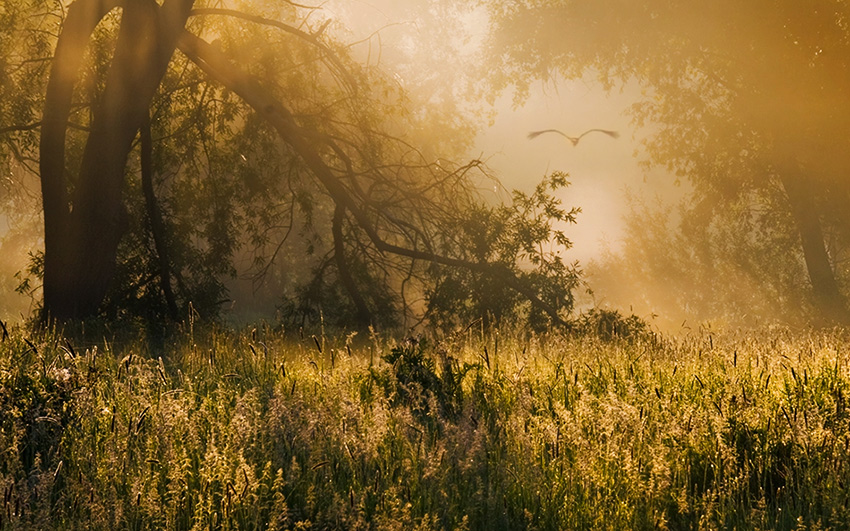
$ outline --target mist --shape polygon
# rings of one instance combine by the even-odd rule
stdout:
[[[576,224],[566,229],[573,244],[563,258],[581,262],[591,294],[581,299],[582,308],[601,307],[639,315],[665,331],[686,332],[702,326],[728,328],[785,324],[844,322],[846,303],[838,292],[847,282],[847,221],[838,198],[846,198],[847,112],[844,19],[842,8],[785,6],[762,13],[759,8],[728,3],[714,6],[635,4],[627,8],[615,2],[561,7],[544,5],[504,7],[495,21],[478,11],[453,29],[466,44],[456,63],[446,63],[443,53],[430,66],[410,43],[434,30],[422,17],[399,27],[409,63],[461,86],[466,72],[506,71],[496,74],[498,92],[483,95],[492,104],[466,156],[483,158],[508,188],[526,188],[551,171],[568,172],[571,184],[560,199],[583,210]],[[365,20],[384,20],[388,25],[416,12],[411,3],[354,2]],[[589,136],[574,146],[555,133],[528,140],[527,132],[551,128],[576,136],[592,127],[617,130],[621,137]],[[396,47],[390,30],[382,42],[389,50]],[[474,63],[482,56],[502,64]]]
[[[724,4],[725,10],[645,3],[646,10],[619,12],[617,2],[575,7],[487,3],[472,6],[452,1],[331,0],[307,12],[302,24],[321,29],[349,46],[352,57],[368,71],[380,71],[409,96],[413,114],[427,115],[422,129],[403,132],[428,161],[478,161],[499,183],[481,180],[481,194],[495,204],[509,199],[512,188],[527,192],[549,174],[567,173],[570,186],[556,192],[563,205],[582,209],[575,224],[560,227],[572,243],[560,256],[583,271],[575,312],[599,308],[640,316],[659,330],[678,332],[700,326],[731,327],[835,321],[847,312],[843,292],[850,283],[850,222],[841,206],[849,191],[845,181],[847,105],[841,82],[846,74],[841,14],[822,11],[795,19],[795,7],[782,8],[765,19],[756,9]],[[12,173],[2,187],[4,211],[0,218],[0,319],[25,317],[40,297],[37,275],[25,273],[41,246],[38,194],[32,186],[13,200],[22,179]],[[274,314],[284,292],[308,277],[302,248],[293,242],[280,254],[294,257],[268,275],[272,288],[257,282],[248,242],[241,243],[235,253],[235,279],[227,281],[226,316],[236,322]],[[596,128],[614,132],[618,135],[588,134],[575,144],[557,132],[529,139],[528,132],[548,129],[574,137]],[[465,132],[446,142],[441,131]],[[318,212],[317,219],[330,225],[330,212]]]
[[[850,3],[829,1],[541,0],[238,0],[4,1],[0,6],[0,406],[0,485],[5,493],[0,528],[301,529],[849,529],[850,469],[850,178]]]
[[[479,75],[489,26],[487,14],[479,9],[466,13],[465,18],[439,29],[430,24],[445,24],[444,20],[436,19],[433,5],[419,2],[359,1],[325,3],[328,13],[339,16],[354,42],[358,42],[363,61],[375,61],[407,81],[409,90],[438,92],[432,80],[437,79],[439,87],[453,86],[459,112],[468,112],[478,128],[470,145],[457,156],[483,160],[505,189],[529,190],[545,175],[558,170],[569,174],[570,186],[558,195],[565,205],[581,208],[577,223],[564,228],[573,246],[562,254],[565,261],[578,263],[585,272],[587,283],[578,295],[578,311],[601,308],[634,314],[651,322],[657,329],[676,333],[689,329],[681,324],[696,319],[715,316],[704,313],[696,315],[669,300],[656,286],[622,285],[631,279],[611,274],[608,265],[622,258],[627,245],[627,218],[638,205],[654,205],[658,208],[674,207],[687,199],[691,186],[666,168],[646,163],[645,140],[653,126],[638,127],[628,111],[640,101],[646,90],[634,81],[619,80],[614,87],[603,85],[591,71],[574,80],[557,75],[530,83],[521,98],[511,86],[497,93],[483,94],[469,87],[471,73]],[[619,138],[589,135],[574,146],[557,134],[528,139],[529,131],[555,128],[574,136],[595,127],[618,131]],[[453,53],[462,52],[448,57],[440,47],[448,44],[436,37],[454,31],[456,36],[447,46]],[[481,97],[489,103],[482,109]]]

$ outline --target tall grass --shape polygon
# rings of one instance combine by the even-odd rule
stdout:
[[[589,337],[522,337],[518,334],[473,334],[436,344],[410,340],[398,343],[373,341],[354,347],[346,339],[310,338],[293,342],[271,332],[186,334],[162,352],[150,352],[139,342],[118,349],[105,342],[85,348],[54,333],[28,336],[18,329],[0,345],[0,529],[850,529],[850,439],[848,338],[840,332],[799,333],[775,332],[757,336],[718,338],[705,334],[678,341],[651,338],[605,341]]]

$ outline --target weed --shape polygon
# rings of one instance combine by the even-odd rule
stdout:
[[[25,330],[9,328],[0,350],[0,530],[65,528],[114,529],[821,529],[850,527],[850,416],[845,405],[850,387],[845,338],[841,333],[774,333],[760,337],[692,336],[678,341],[633,333],[626,342],[592,336],[472,337],[440,345],[417,339],[386,345],[377,340],[360,352],[344,339],[291,343],[273,334],[190,333],[159,353],[143,342],[85,345],[53,331],[27,336]]]

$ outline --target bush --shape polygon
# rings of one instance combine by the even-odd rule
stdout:
[[[611,341],[617,339],[631,341],[642,339],[654,338],[654,334],[650,329],[649,324],[635,315],[625,317],[616,310],[609,310],[594,308],[582,314],[577,320],[575,328],[579,333],[594,336],[605,341]]]

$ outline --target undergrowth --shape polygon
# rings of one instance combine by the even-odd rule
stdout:
[[[142,342],[117,348],[107,343],[78,345],[56,333],[33,334],[13,329],[0,344],[0,529],[838,529],[850,527],[850,436],[848,342],[843,333],[771,333],[760,336],[718,338],[705,334],[678,341],[648,337],[529,337],[472,334],[437,343],[415,340],[386,344],[376,341],[352,348],[350,341],[318,338],[290,342],[274,333],[214,333],[202,340],[187,335],[161,352],[149,352]]]

